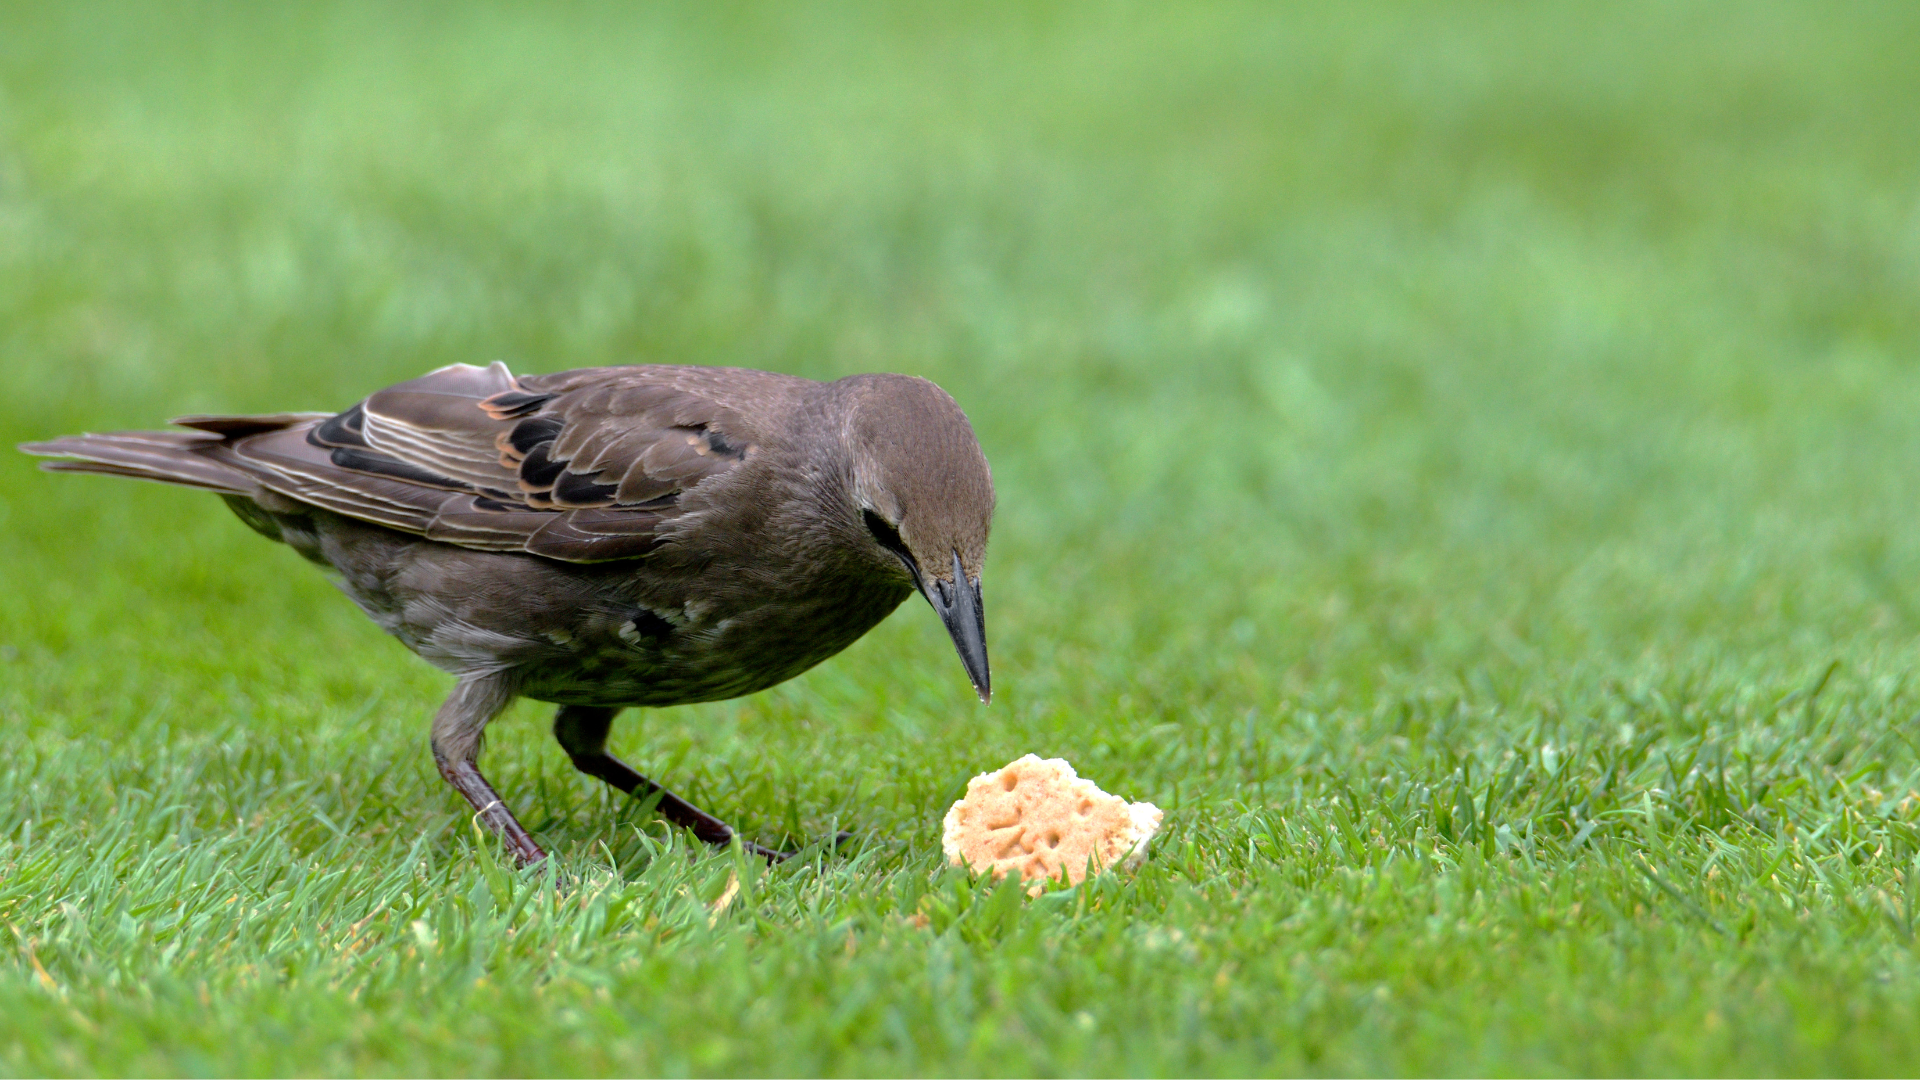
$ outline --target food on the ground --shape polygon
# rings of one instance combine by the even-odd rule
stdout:
[[[1033,884],[1028,891],[1038,894],[1046,881],[1064,878],[1077,885],[1090,874],[1112,869],[1134,869],[1145,858],[1148,843],[1161,826],[1163,811],[1149,803],[1130,803],[1081,778],[1065,759],[1041,759],[1030,753],[1000,769],[978,775],[969,782],[966,796],[952,805],[945,818],[943,846],[949,861],[998,878],[1011,873]]]

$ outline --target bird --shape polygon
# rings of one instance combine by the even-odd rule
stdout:
[[[667,707],[748,695],[792,678],[851,645],[917,591],[941,618],[980,702],[992,699],[980,577],[996,499],[989,465],[967,416],[948,393],[924,378],[874,372],[825,381],[743,368],[639,364],[516,376],[500,361],[485,367],[457,363],[378,391],[341,412],[178,416],[175,430],[73,435],[20,445],[48,470],[125,476],[215,492],[246,525],[322,567],[372,621],[457,682],[432,719],[429,744],[438,770],[523,867],[547,858],[478,767],[484,729],[519,696],[558,705],[552,732],[577,769],[655,807],[701,840],[778,861],[791,853],[754,843],[607,752],[611,722],[624,707]]]

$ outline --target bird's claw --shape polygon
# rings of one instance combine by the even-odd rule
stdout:
[[[766,859],[770,865],[777,865],[795,858],[801,852],[774,849],[740,838],[741,849],[749,854]],[[855,834],[847,831],[837,831],[824,845],[827,849],[836,851],[855,838]]]

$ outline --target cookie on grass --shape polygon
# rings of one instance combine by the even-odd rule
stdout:
[[[1079,777],[1065,759],[1041,759],[1030,753],[996,771],[980,774],[969,782],[966,796],[952,805],[945,818],[943,846],[949,861],[998,878],[1012,873],[1033,884],[1028,892],[1038,894],[1046,881],[1064,878],[1077,885],[1090,874],[1112,869],[1133,869],[1145,858],[1147,843],[1159,830],[1163,811],[1149,803],[1130,803]]]

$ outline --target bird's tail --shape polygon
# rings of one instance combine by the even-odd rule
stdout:
[[[261,487],[248,473],[222,460],[224,449],[232,439],[286,427],[326,414],[278,414],[270,416],[190,416],[173,421],[194,430],[174,432],[131,432],[66,436],[43,442],[21,444],[18,449],[29,454],[67,459],[43,462],[40,467],[49,471],[109,474],[203,489],[230,495],[253,495]]]

